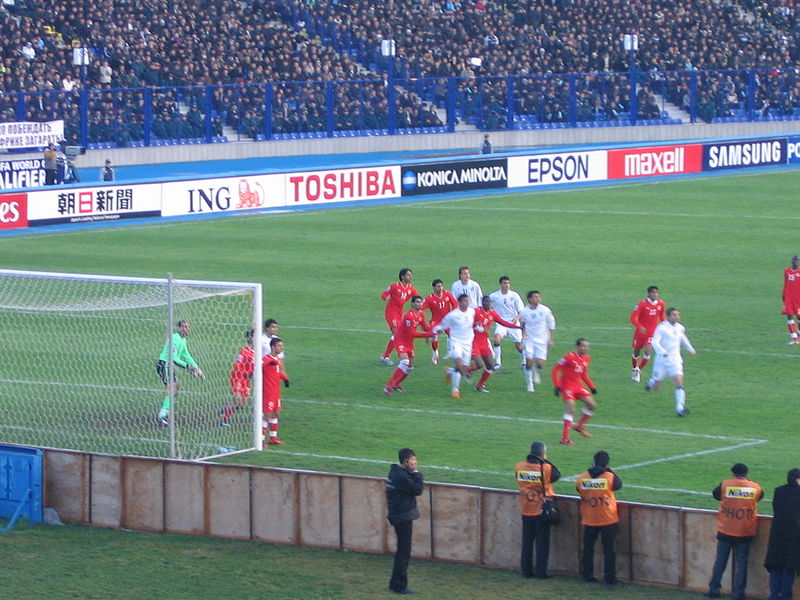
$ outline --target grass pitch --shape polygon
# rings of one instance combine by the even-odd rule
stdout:
[[[264,314],[281,322],[292,387],[285,391],[281,430],[286,447],[228,458],[236,462],[384,476],[399,447],[415,448],[426,479],[514,489],[513,464],[525,456],[532,440],[544,440],[566,479],[555,486],[558,493],[575,493],[569,478],[584,471],[596,450],[606,449],[625,485],[619,499],[708,508],[716,506],[709,492],[737,461],[749,464],[751,476],[769,490],[785,481],[785,472],[796,464],[794,383],[799,347],[790,347],[781,309],[782,270],[799,250],[788,191],[800,184],[800,174],[787,170],[762,174],[622,185],[579,190],[443,198],[400,204],[144,225],[0,238],[3,267],[154,277],[170,272],[180,278],[262,281],[265,287]],[[539,289],[559,322],[550,366],[581,337],[590,339],[599,407],[588,427],[594,436],[570,448],[558,446],[562,408],[546,378],[533,395],[527,393],[510,344],[504,346],[504,368],[488,381],[492,394],[477,394],[464,384],[461,401],[452,400],[425,343],[418,340],[416,368],[404,384],[408,392],[387,398],[380,390],[392,371],[376,361],[388,336],[379,295],[405,265],[413,269],[415,287],[426,296],[435,277],[451,284],[460,265],[468,265],[486,294],[496,289],[499,275],[509,275],[517,292]],[[631,328],[627,316],[651,284],[658,285],[668,306],[677,306],[699,355],[686,358],[687,418],[675,417],[670,383],[654,394],[629,381]],[[153,373],[152,390],[131,410],[157,409],[162,390]],[[203,322],[194,318],[191,348],[203,360]],[[206,374],[227,380],[227,369]],[[153,340],[154,353],[164,340]]]

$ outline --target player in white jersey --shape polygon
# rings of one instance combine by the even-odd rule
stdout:
[[[503,319],[517,324],[520,311],[524,308],[524,304],[518,293],[510,289],[510,278],[502,275],[499,279],[500,289],[490,294],[493,307]],[[522,330],[508,328],[496,322],[494,331],[493,352],[496,370],[500,369],[502,353],[501,342],[504,337],[508,337],[514,342],[517,352],[522,353]]]
[[[457,298],[459,307],[446,314],[440,323],[433,328],[433,334],[444,330],[449,329],[448,347],[450,356],[454,359],[455,366],[446,370],[445,380],[451,382],[451,397],[460,399],[460,384],[462,376],[468,378],[468,368],[471,362],[474,333],[475,310],[469,306],[469,298],[466,294],[462,294]]]
[[[681,318],[679,310],[675,308],[668,308],[667,313],[667,319],[659,323],[653,336],[651,344],[654,352],[654,361],[652,374],[645,387],[646,391],[659,389],[664,378],[668,377],[673,380],[675,387],[674,393],[676,414],[684,417],[689,411],[685,404],[686,395],[684,385],[683,359],[681,355],[681,346],[693,356],[697,353],[686,335],[684,326],[680,324]]]
[[[534,384],[540,383],[540,372],[544,367],[547,358],[548,348],[554,346],[554,333],[556,326],[555,318],[551,310],[541,303],[541,295],[539,291],[533,290],[527,293],[528,305],[521,310],[519,316],[519,323],[522,327],[523,335],[523,356],[525,360],[523,367],[527,392],[535,392]]]
[[[451,292],[456,299],[463,295],[467,295],[469,299],[469,307],[474,309],[482,305],[483,292],[479,284],[475,281],[471,279],[471,272],[469,266],[463,266],[459,268],[459,279],[454,282],[451,287]]]
[[[270,318],[265,320],[263,333],[260,338],[262,349],[262,356],[267,356],[272,352],[271,345],[271,340],[276,337],[278,337],[279,329],[279,323],[274,319]],[[285,365],[283,364],[284,352],[282,351],[278,354],[278,358],[281,359],[281,369],[285,374]]]

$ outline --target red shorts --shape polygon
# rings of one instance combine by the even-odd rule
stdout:
[[[576,399],[580,400],[591,397],[591,392],[582,387],[578,388],[569,388],[561,390],[561,397],[563,401],[576,400]]]
[[[640,333],[638,329],[634,331],[632,346],[633,349],[638,350],[650,345],[652,341],[652,337],[654,332],[650,332],[643,334]]]
[[[786,315],[791,315],[800,316],[800,298],[786,298],[784,301],[783,309],[781,314]]]
[[[414,358],[414,348],[413,343],[404,342],[395,340],[395,350],[398,354],[407,354],[410,360]]]
[[[237,377],[230,379],[230,387],[232,394],[237,395],[237,394],[243,397],[249,397],[250,393],[250,380],[246,378],[241,378]]]
[[[387,310],[385,313],[385,318],[390,330],[394,331],[399,325],[402,319],[402,312],[390,311]]]
[[[475,337],[473,340],[472,355],[473,357],[480,356],[489,356],[493,354],[493,353],[490,347],[488,338],[480,337]]]
[[[279,395],[276,397],[262,397],[262,413],[274,413],[282,409],[281,399]]]

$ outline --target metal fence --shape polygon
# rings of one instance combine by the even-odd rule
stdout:
[[[65,119],[65,141],[93,148],[133,147],[257,140],[322,138],[452,132],[466,125],[483,131],[648,125],[668,125],[684,123],[800,120],[800,69],[771,69],[724,71],[631,72],[469,77],[411,77],[401,68],[402,77],[392,76],[393,66],[376,78],[360,80],[301,81],[224,85],[0,93],[0,122]]]

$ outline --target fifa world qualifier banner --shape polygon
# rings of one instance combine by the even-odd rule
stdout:
[[[64,138],[64,120],[59,120],[44,122],[10,122],[0,123],[0,149],[16,149],[45,147],[50,143],[59,144]]]

